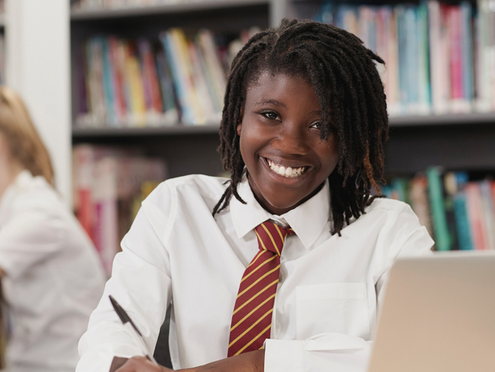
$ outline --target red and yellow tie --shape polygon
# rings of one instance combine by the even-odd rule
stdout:
[[[269,221],[267,221],[256,227],[255,231],[258,239],[259,251],[247,267],[243,275],[235,304],[231,325],[228,352],[228,357],[251,351],[261,349],[265,339],[269,338],[274,301],[279,278],[280,264],[280,257],[286,237],[295,232],[290,228],[283,228]]]

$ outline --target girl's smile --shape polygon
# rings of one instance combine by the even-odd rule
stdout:
[[[247,89],[242,121],[237,128],[240,139],[241,154],[248,171],[248,180],[255,195],[263,207],[273,214],[283,214],[299,205],[312,196],[318,191],[320,186],[335,168],[338,162],[338,153],[336,135],[331,133],[326,141],[320,138],[321,110],[314,88],[306,79],[283,74],[274,75],[266,72]]]

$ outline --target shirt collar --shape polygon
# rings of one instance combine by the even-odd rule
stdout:
[[[279,220],[281,218],[285,220],[295,232],[307,250],[314,243],[326,225],[330,215],[330,193],[328,180],[326,180],[324,185],[318,193],[304,203],[277,218]],[[234,228],[239,238],[243,237],[261,223],[269,219],[273,219],[273,215],[266,211],[257,201],[250,187],[246,175],[237,187],[239,196],[247,203],[243,204],[234,197],[231,198],[230,207]]]

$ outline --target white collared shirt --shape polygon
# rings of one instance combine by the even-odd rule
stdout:
[[[342,236],[330,234],[328,181],[319,193],[301,205],[278,218],[265,211],[256,200],[246,180],[238,186],[239,194],[247,204],[242,204],[233,197],[228,208],[213,219],[212,211],[225,189],[225,179],[193,175],[165,181],[144,201],[131,229],[122,242],[123,251],[115,257],[112,277],[107,284],[103,298],[91,317],[89,329],[80,342],[81,359],[77,372],[107,372],[114,355],[126,357],[143,354],[123,328],[108,299],[108,295],[113,295],[129,314],[143,334],[149,351],[153,351],[168,304],[172,301],[170,348],[174,369],[198,366],[226,357],[232,313],[241,278],[246,267],[258,251],[258,243],[253,229],[266,219],[284,219],[294,230],[297,235],[288,237],[282,253],[280,275],[272,321],[271,339],[265,342],[265,372],[320,371],[364,371],[367,360],[371,337],[376,325],[377,310],[386,274],[393,260],[398,256],[427,254],[434,243],[408,205],[394,200],[376,199],[364,214],[342,230]]]
[[[95,249],[75,218],[62,202],[52,187],[41,177],[34,177],[27,171],[22,171],[7,189],[0,200],[0,266],[7,274],[2,280],[4,294],[12,324],[12,335],[8,342],[7,355],[7,372],[66,372],[73,371],[78,361],[77,342],[86,329],[90,313],[96,305],[102,293],[105,280],[103,270]]]

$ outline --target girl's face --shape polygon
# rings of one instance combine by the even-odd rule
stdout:
[[[318,191],[319,187],[334,170],[338,162],[337,134],[330,134],[327,141],[320,139],[321,111],[317,96],[312,85],[304,79],[281,74],[275,75],[263,73],[257,82],[247,88],[246,99],[241,123],[237,127],[237,132],[240,137],[240,146],[241,154],[248,171],[248,181],[259,202],[267,211],[277,215],[285,213],[306,201]]]

